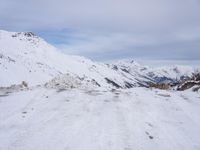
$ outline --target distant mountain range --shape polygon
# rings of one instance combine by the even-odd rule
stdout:
[[[161,84],[175,83],[178,81],[192,78],[193,74],[197,73],[200,69],[188,66],[181,66],[157,68],[144,67],[133,60],[121,60],[108,64],[96,62],[81,56],[73,56],[64,54],[41,38],[30,32],[9,32],[0,30],[0,87],[10,86],[14,84],[21,84],[24,80],[29,86],[44,85],[47,87],[72,88],[101,88],[105,89],[122,88],[131,88],[137,86],[143,86],[147,87],[151,84]]]

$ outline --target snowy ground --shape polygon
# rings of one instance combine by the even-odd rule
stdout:
[[[42,88],[36,88],[35,90],[23,91],[13,93],[1,94],[0,99],[0,150],[200,150],[200,94],[188,91],[183,92],[167,91],[153,90],[142,88],[134,88],[130,90],[122,91],[91,91],[75,90],[59,91]]]

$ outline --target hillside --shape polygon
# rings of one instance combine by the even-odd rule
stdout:
[[[108,89],[117,88],[130,88],[140,86],[148,87],[150,83],[173,82],[182,78],[188,78],[199,69],[197,69],[190,67],[181,66],[158,68],[152,68],[143,66],[132,60],[123,60],[108,64],[101,63],[92,61],[92,60],[79,56],[66,55],[42,39],[31,32],[9,32],[0,30],[0,75],[1,73],[0,87],[9,86],[15,84],[20,84],[24,81],[30,86],[40,85],[46,83],[46,87],[60,87],[64,88],[69,87],[95,88],[95,87]]]
[[[64,54],[41,38],[30,32],[14,32],[0,31],[0,142],[0,150],[156,150],[200,150],[200,119],[199,115],[200,111],[200,74],[197,68],[182,66],[154,68],[143,66],[132,60],[121,60],[107,64],[96,62],[80,56],[73,56]],[[164,91],[163,85],[167,87]]]
[[[1,75],[0,86],[8,86],[12,84],[18,84],[24,81],[31,85],[43,84],[56,77],[61,76],[65,77],[65,74],[69,74],[66,76],[70,76],[79,82],[83,80],[94,81],[99,85],[105,87],[112,87],[112,85],[108,84],[108,80],[111,80],[121,87],[125,87],[124,81],[129,80],[122,77],[117,73],[107,67],[107,65],[101,63],[97,63],[83,57],[77,56],[66,55],[60,52],[54,47],[49,44],[39,37],[29,32],[24,32],[18,33],[12,32],[0,31],[0,73]]]

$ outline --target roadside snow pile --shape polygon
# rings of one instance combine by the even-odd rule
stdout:
[[[89,88],[93,89],[101,86],[93,79],[87,79],[87,77],[83,78],[81,78],[77,76],[72,76],[68,73],[66,74],[60,75],[54,78],[50,81],[45,84],[46,89],[47,88],[51,88],[61,90],[77,88],[80,89],[91,89]]]

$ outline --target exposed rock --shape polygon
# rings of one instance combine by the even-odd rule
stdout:
[[[24,81],[22,81],[22,84],[24,87],[28,87],[28,83]]]
[[[117,88],[123,88],[115,82],[107,78],[104,79],[108,82],[106,83],[108,83],[112,85]]]
[[[156,88],[165,90],[170,89],[171,86],[169,84],[161,83],[152,83],[148,86],[151,88]]]
[[[178,92],[179,91],[183,91],[188,89],[191,88],[196,85],[200,85],[200,81],[191,81],[193,80],[184,82],[177,87]]]
[[[134,86],[134,85],[130,83],[125,81],[124,83],[125,83],[126,88],[133,88]]]

